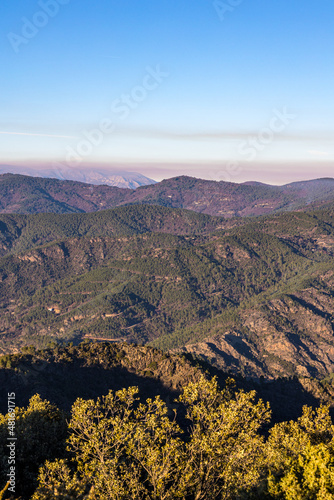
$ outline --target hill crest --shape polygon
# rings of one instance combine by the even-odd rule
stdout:
[[[300,210],[310,206],[315,207],[334,201],[334,179],[318,179],[293,183],[282,186],[274,186],[251,182],[239,184],[229,182],[204,180],[186,176],[180,176],[164,180],[158,183],[131,189],[100,185],[87,184],[82,182],[35,177],[12,174],[1,174],[0,179],[0,213],[20,213],[24,214],[45,212],[60,213],[92,212],[129,204],[141,204],[158,205],[173,208],[183,208],[204,214],[220,216],[227,218],[264,215],[284,211]]]

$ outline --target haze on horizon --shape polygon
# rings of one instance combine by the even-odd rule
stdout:
[[[2,77],[0,139],[0,163],[10,165],[33,165],[42,169],[58,165],[79,170],[88,166],[109,166],[115,170],[137,171],[156,180],[181,175],[236,182],[253,180],[281,185],[296,180],[333,176],[334,145],[333,140],[333,63],[334,36],[333,29],[334,5],[330,0],[297,2],[282,1],[265,3],[259,0],[209,0],[191,1],[161,0],[157,2],[128,0],[93,3],[88,0],[28,0],[14,3],[7,0],[3,2],[0,26],[2,37],[1,66],[6,69]]]

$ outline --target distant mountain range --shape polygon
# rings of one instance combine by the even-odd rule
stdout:
[[[93,169],[85,168],[81,169],[77,168],[71,168],[56,162],[53,167],[44,169],[38,169],[31,167],[25,167],[4,165],[0,165],[0,174],[11,173],[36,177],[57,179],[60,180],[70,180],[88,183],[95,185],[104,185],[115,186],[121,188],[135,189],[140,186],[150,185],[157,182],[137,172],[117,171],[106,168]]]
[[[228,218],[269,214],[279,212],[319,207],[334,200],[334,179],[328,178],[297,182],[281,186],[274,186],[253,182],[248,182],[241,184],[203,180],[185,176],[177,177],[153,184],[151,180],[132,177],[132,181],[137,183],[146,181],[151,184],[131,189],[112,186],[89,184],[81,182],[28,176],[13,174],[2,174],[0,178],[0,213],[27,213],[49,212],[58,213],[91,212],[131,204],[145,204],[158,205],[173,208],[183,208],[201,213]],[[95,181],[98,182],[98,172]]]

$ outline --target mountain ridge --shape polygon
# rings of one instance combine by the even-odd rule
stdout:
[[[227,218],[264,215],[284,211],[302,210],[308,207],[313,208],[334,201],[334,181],[328,178],[292,183],[282,186],[274,186],[250,182],[241,184],[204,180],[186,176],[179,176],[156,183],[131,189],[102,185],[87,184],[82,182],[33,177],[14,174],[1,174],[0,179],[0,213],[20,213],[24,214],[45,212],[62,213],[92,212],[124,205],[141,204],[158,205],[173,208],[183,208],[204,214],[220,216]]]
[[[147,177],[140,173],[131,171],[125,171],[113,169],[108,169],[107,167],[93,168],[86,167],[81,169],[73,168],[54,162],[53,167],[40,169],[29,167],[25,167],[9,165],[0,165],[0,174],[10,173],[18,175],[46,178],[50,178],[60,180],[69,180],[96,185],[104,185],[115,186],[121,188],[135,189],[139,186],[153,184],[157,182]]]

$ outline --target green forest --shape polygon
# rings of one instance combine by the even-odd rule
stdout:
[[[331,360],[323,356],[318,364],[313,361],[321,355],[320,343],[327,349],[333,348],[333,308],[331,303],[334,287],[332,274],[334,241],[333,207],[307,212],[292,212],[253,219],[232,219],[228,221],[179,209],[135,205],[97,213],[65,215],[43,214],[24,216],[2,216],[3,256],[0,260],[0,319],[1,349],[4,354],[29,344],[42,349],[50,341],[79,342],[86,338],[122,340],[147,344],[166,350],[175,349],[198,353],[198,344],[206,342],[202,355],[215,366],[254,377],[291,375],[324,377],[332,371]],[[288,352],[277,352],[276,344],[289,344]],[[221,353],[227,349],[230,357],[228,362]]]

